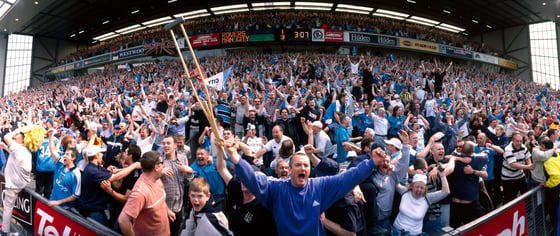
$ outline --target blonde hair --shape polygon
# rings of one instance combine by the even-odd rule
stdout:
[[[46,131],[43,127],[39,126],[37,126],[30,130],[23,133],[24,135],[24,145],[28,150],[32,152],[36,152],[38,150],[42,143],[46,133]]]
[[[197,177],[190,182],[189,188],[189,192],[201,192],[207,195],[207,197],[210,193],[210,187],[208,183],[205,179],[201,177]]]

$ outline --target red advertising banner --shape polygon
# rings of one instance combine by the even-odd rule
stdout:
[[[523,200],[495,217],[472,229],[462,234],[464,236],[488,236],[503,235],[520,236],[527,235],[527,227],[526,214],[525,201]]]
[[[88,236],[90,235],[95,236],[100,234],[94,232],[66,216],[49,207],[40,201],[36,201],[35,215],[34,220],[34,235],[71,235]]]
[[[191,44],[193,48],[200,47],[218,45],[220,44],[220,33],[213,33],[209,34],[195,35],[191,36]]]
[[[344,42],[344,31],[340,30],[334,30],[326,29],[324,32],[324,42]]]

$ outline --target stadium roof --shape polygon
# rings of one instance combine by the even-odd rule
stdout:
[[[48,0],[0,0],[0,4],[6,4],[0,7],[0,14],[13,3],[13,7],[0,17],[0,31],[41,36],[53,38],[77,41],[88,44],[100,36],[125,34],[152,25],[162,24],[179,14],[189,12],[191,17],[224,14],[232,12],[255,11],[269,9],[314,9],[335,12],[352,12],[360,14],[401,17],[408,21],[425,23],[446,28],[445,24],[459,28],[459,32],[471,35],[477,35],[484,32],[520,25],[560,19],[560,0],[477,0],[464,1],[454,0],[386,0],[314,1],[273,1],[225,0],[209,1],[177,0]],[[234,10],[221,7],[234,5]],[[327,4],[314,4],[318,2]]]

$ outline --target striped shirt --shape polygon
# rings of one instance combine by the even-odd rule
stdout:
[[[526,164],[525,160],[529,159],[531,156],[531,154],[527,148],[522,144],[521,148],[517,149],[514,148],[512,143],[505,147],[504,154],[504,158],[503,165],[501,170],[502,180],[513,180],[520,179],[524,177],[524,173],[522,169],[518,169],[511,167],[511,164],[514,163]]]
[[[223,101],[219,101],[217,104],[217,109],[216,107],[217,113],[217,115],[222,118],[223,122],[229,125],[231,125],[231,112],[232,110],[227,102]]]

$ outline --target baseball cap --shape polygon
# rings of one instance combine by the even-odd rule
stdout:
[[[312,126],[322,129],[323,128],[323,124],[319,121],[314,121],[312,124]]]
[[[85,149],[85,152],[87,157],[94,156],[99,153],[101,152],[105,152],[107,150],[97,146],[90,146]]]
[[[427,182],[427,176],[422,174],[415,174],[413,178],[412,183],[418,182],[422,182],[426,184]]]
[[[399,150],[403,149],[402,148],[402,143],[399,139],[395,138],[391,138],[390,140],[384,140],[386,144],[389,144],[394,146]]]
[[[392,97],[395,99],[399,99],[401,97],[397,94],[396,94]]]

